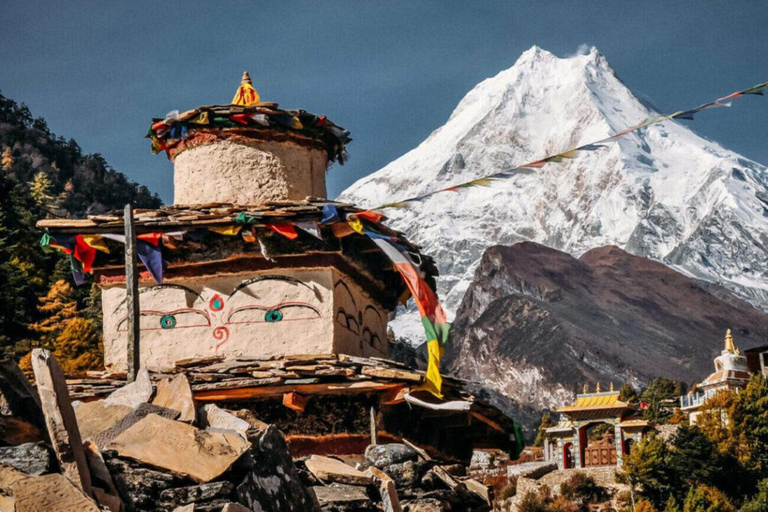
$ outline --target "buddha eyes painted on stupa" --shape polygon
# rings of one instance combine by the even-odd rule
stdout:
[[[187,328],[255,324],[275,324],[292,321],[307,321],[323,318],[318,307],[322,301],[314,288],[301,280],[289,276],[265,275],[245,280],[239,283],[228,296],[221,291],[205,289],[200,293],[185,286],[174,284],[158,285],[141,289],[140,329],[144,331],[163,330],[169,331]],[[127,311],[118,323],[117,331],[127,331]],[[127,309],[123,302],[114,312]]]

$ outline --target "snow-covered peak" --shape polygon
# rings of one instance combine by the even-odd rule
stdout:
[[[701,137],[677,122],[667,122],[621,138],[619,142],[565,163],[548,165],[536,172],[522,174],[489,187],[467,189],[457,193],[438,194],[407,209],[387,211],[391,223],[436,256],[441,273],[440,291],[450,311],[458,305],[483,251],[490,245],[532,240],[578,255],[593,247],[613,244],[634,253],[662,260],[695,277],[721,283],[757,304],[768,297],[768,276],[765,272],[768,254],[768,180],[766,168]],[[535,46],[523,53],[513,66],[479,83],[461,100],[446,123],[415,148],[382,169],[362,179],[343,192],[340,198],[367,206],[393,201],[508,169],[604,137],[659,114],[638,98],[619,80],[605,58],[596,48],[563,59]]]

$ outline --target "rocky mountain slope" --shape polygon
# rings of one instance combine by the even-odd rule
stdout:
[[[458,311],[444,360],[444,368],[460,377],[483,383],[487,387],[510,397],[521,405],[540,409],[561,405],[586,383],[601,382],[605,388],[611,381],[617,385],[627,382],[637,386],[661,375],[690,383],[700,380],[713,371],[713,359],[722,349],[725,330],[731,328],[738,346],[743,349],[768,343],[768,316],[737,299],[725,302],[690,278],[650,259],[634,256],[612,245],[590,250],[577,259],[565,253],[531,242],[510,246],[492,246],[485,252]]]
[[[389,209],[390,225],[401,230],[436,258],[442,276],[438,289],[449,312],[456,312],[486,247],[530,240],[579,256],[593,247],[611,245],[663,262],[692,277],[722,285],[763,309],[768,306],[768,174],[765,167],[699,136],[681,123],[667,122],[621,138],[619,142],[572,160],[482,187],[440,194],[405,209]],[[524,53],[512,67],[480,83],[461,100],[448,121],[418,147],[350,187],[340,197],[360,204],[373,206],[500,171],[604,137],[658,114],[656,110],[625,87],[598,50],[564,59],[534,46]],[[394,323],[397,335],[421,340],[419,321],[407,315]]]

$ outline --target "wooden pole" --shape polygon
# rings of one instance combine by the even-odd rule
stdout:
[[[370,434],[371,438],[370,445],[377,445],[377,427],[376,420],[377,412],[375,406],[370,406]]]
[[[140,366],[140,315],[137,260],[136,245],[136,236],[135,232],[132,206],[127,204],[124,210],[125,257],[126,296],[128,324],[127,335],[127,381],[132,383],[135,379]]]

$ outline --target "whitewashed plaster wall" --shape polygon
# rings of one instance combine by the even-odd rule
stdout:
[[[386,356],[386,314],[356,284],[334,269],[293,269],[167,280],[163,285],[142,287],[140,291],[141,363],[151,369],[171,366],[178,360],[216,355],[264,357],[297,354],[347,353],[351,355]],[[102,302],[104,318],[104,333],[105,366],[111,371],[124,371],[127,366],[127,314],[124,285],[111,285],[103,287]],[[341,326],[340,319],[348,316],[356,321]]]
[[[213,202],[253,205],[275,200],[303,200],[306,196],[326,197],[326,186],[327,154],[324,150],[309,148],[290,142],[216,140],[209,143],[189,147],[174,157],[174,204],[199,204]]]
[[[388,353],[388,343],[386,335],[387,317],[387,312],[367,295],[359,287],[343,274],[333,269],[334,282],[335,340],[335,352],[368,357],[372,356],[387,357]]]

